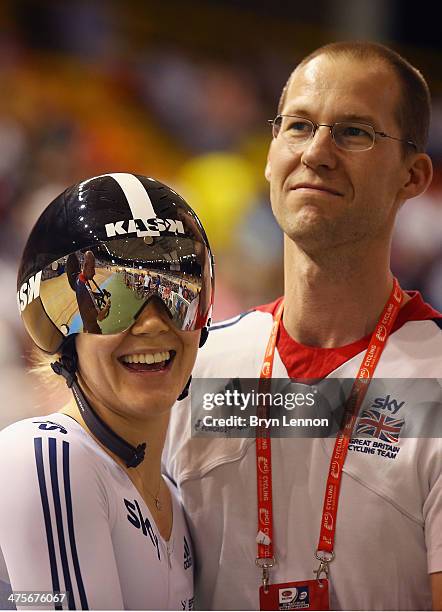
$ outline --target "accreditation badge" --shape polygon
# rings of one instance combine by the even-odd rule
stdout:
[[[303,581],[274,584],[268,585],[266,591],[262,585],[259,592],[260,598],[260,610],[276,610],[280,611],[293,610],[329,611],[329,588],[327,579],[313,579]]]

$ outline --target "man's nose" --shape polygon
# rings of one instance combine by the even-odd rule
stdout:
[[[155,298],[151,298],[144,306],[137,316],[135,321],[130,328],[132,334],[137,335],[142,334],[155,335],[168,332],[170,328],[168,311],[161,301]]]
[[[332,136],[331,128],[327,125],[320,125],[316,130],[312,137],[304,146],[304,150],[301,156],[301,160],[304,165],[312,168],[325,167],[331,169],[335,168],[337,161],[337,149]]]

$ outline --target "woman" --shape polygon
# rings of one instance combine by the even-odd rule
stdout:
[[[18,301],[24,325],[39,349],[54,356],[52,370],[65,378],[74,395],[71,402],[57,413],[18,422],[0,432],[0,569],[6,565],[7,575],[0,578],[9,581],[14,591],[67,593],[64,603],[50,595],[33,601],[34,608],[48,601],[57,609],[191,609],[193,560],[188,533],[174,486],[160,474],[161,456],[172,403],[186,395],[197,350],[207,338],[213,295],[213,262],[206,235],[197,217],[180,196],[166,186],[150,178],[120,173],[91,178],[65,191],[45,209],[27,241],[18,276]],[[177,295],[168,308],[157,291],[140,294],[126,279],[136,274],[157,276],[159,285],[180,282],[190,276],[198,280],[200,301],[189,332],[180,325]],[[27,601],[23,597],[16,602],[18,608]]]

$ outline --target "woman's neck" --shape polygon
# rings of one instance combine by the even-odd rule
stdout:
[[[146,442],[145,458],[136,468],[128,468],[124,460],[111,451],[102,443],[96,437],[86,424],[73,396],[68,404],[60,411],[74,418],[117,463],[127,472],[130,477],[134,476],[138,482],[142,482],[144,487],[151,491],[157,492],[161,475],[161,460],[169,419],[169,414],[164,414],[144,420],[129,419],[124,416],[118,415],[110,411],[106,414],[94,407],[95,411],[99,416],[113,431],[130,444],[136,446],[142,442]]]
[[[170,537],[173,523],[172,501],[169,489],[162,477],[161,470],[161,457],[168,425],[169,415],[164,414],[147,422],[142,426],[127,419],[120,419],[117,425],[114,413],[112,418],[104,419],[107,425],[126,441],[134,445],[139,444],[141,440],[146,442],[146,451],[144,460],[135,468],[128,468],[123,460],[100,442],[88,428],[73,397],[68,404],[62,408],[61,412],[75,419],[127,474],[146,504],[163,539],[167,541]]]

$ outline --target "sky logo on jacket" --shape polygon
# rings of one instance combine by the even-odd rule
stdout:
[[[381,397],[375,398],[371,406],[373,408],[381,409],[387,410],[391,412],[395,415],[398,411],[405,403],[405,401],[400,402],[392,397],[388,394],[385,398]]]

